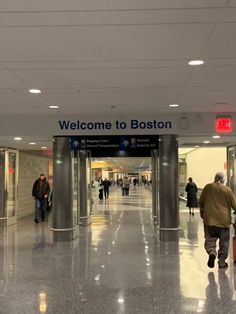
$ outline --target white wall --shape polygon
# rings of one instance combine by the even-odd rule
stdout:
[[[102,179],[103,181],[106,177],[108,180],[109,176],[109,172],[103,169],[102,170]]]
[[[227,160],[227,149],[223,147],[216,147],[212,148],[210,147],[208,148],[198,148],[188,153],[186,158],[187,166],[187,178],[192,177],[194,182],[196,183],[199,188],[203,188],[207,183],[213,182],[216,172],[223,171],[226,176],[227,170],[225,167]]]

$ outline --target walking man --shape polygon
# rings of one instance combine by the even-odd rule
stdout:
[[[105,199],[108,199],[109,195],[109,189],[111,185],[111,182],[105,178],[105,179],[102,183],[103,186]]]
[[[45,178],[44,174],[40,174],[40,176],[34,183],[32,191],[32,195],[35,200],[35,219],[34,219],[36,223],[39,223],[39,217],[41,212],[41,217],[42,221],[45,221],[46,217],[47,199],[49,195],[50,191],[50,187],[48,182],[46,180],[46,176]]]
[[[221,171],[215,174],[214,183],[207,184],[204,188],[202,192],[199,200],[200,212],[204,224],[205,244],[205,249],[209,256],[208,263],[207,262],[208,267],[213,268],[215,260],[217,255],[216,248],[216,242],[219,238],[218,262],[219,269],[224,269],[228,267],[228,264],[224,261],[228,258],[229,242],[230,235],[231,215],[231,209],[236,210],[236,201],[234,197],[233,193],[231,189],[224,185],[224,175]]]

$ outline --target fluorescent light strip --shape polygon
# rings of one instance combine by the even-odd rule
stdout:
[[[197,65],[201,65],[205,63],[203,60],[192,60],[188,62],[189,65],[193,65],[193,66]]]
[[[179,104],[170,104],[169,107],[179,107]]]
[[[37,89],[29,89],[29,92],[33,94],[40,94],[41,92],[41,90]]]

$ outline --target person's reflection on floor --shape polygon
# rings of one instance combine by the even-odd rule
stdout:
[[[226,271],[220,270],[219,273],[218,277],[219,291],[218,290],[218,286],[215,280],[215,274],[212,272],[209,273],[208,276],[209,283],[205,290],[206,298],[205,309],[205,313],[235,313],[235,310],[233,308],[233,300],[232,302],[233,292],[232,287],[230,287],[229,279],[225,272]]]
[[[206,296],[205,311],[207,313],[215,313],[215,310],[213,309],[217,309],[219,306],[220,301],[218,295],[218,286],[215,280],[215,276],[213,272],[209,272],[211,273],[208,273],[208,279],[209,283],[205,291]]]
[[[189,217],[189,221],[187,223],[187,236],[189,240],[197,240],[198,238],[198,223],[195,219],[194,217],[190,216]]]
[[[103,211],[105,212],[103,212],[105,217],[109,217],[110,216],[110,212],[109,208],[108,208]]]
[[[222,308],[222,313],[235,313],[235,306],[234,308],[232,297],[233,299],[233,290],[231,286],[230,287],[230,283],[229,279],[224,270],[220,270],[219,273],[218,279],[219,285],[219,289],[220,301]]]
[[[33,248],[35,249],[39,248],[43,248],[47,246],[47,240],[46,242],[47,234],[46,236],[47,230],[47,225],[45,224],[41,224],[43,225],[36,225],[35,228],[35,244]]]

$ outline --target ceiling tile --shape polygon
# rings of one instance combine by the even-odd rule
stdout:
[[[4,70],[0,70],[0,92],[2,88],[3,89],[8,89],[25,88],[27,87],[25,83],[21,80],[12,72]]]
[[[223,67],[225,66],[217,67],[213,67],[201,66],[201,67],[194,69],[188,82],[188,86],[220,86],[218,87],[223,86],[223,87],[228,86],[235,87],[236,85],[236,68],[235,66],[231,66]]]
[[[203,54],[203,58],[234,58],[236,54],[236,43],[235,39],[236,29],[236,24],[234,23],[228,23],[224,24],[219,24],[216,29]]]
[[[142,0],[98,0],[66,0],[68,1],[60,0],[41,1],[23,0],[20,1],[16,0],[10,0],[1,3],[1,11],[34,11],[63,10],[94,10],[129,9],[155,9],[180,8],[211,7],[223,7],[227,4],[227,0],[172,0],[148,0],[150,1]]]
[[[1,46],[0,55],[0,60],[7,62],[13,61],[42,62],[72,61],[99,60],[126,60],[166,59],[191,58],[199,56],[209,37],[213,28],[212,24],[192,24],[187,27],[184,25],[170,25],[120,26],[78,27],[38,28],[0,29],[0,40],[5,44]]]
[[[104,69],[94,70],[90,69],[86,70],[44,70],[32,71],[28,70],[24,71],[17,71],[18,75],[31,85],[38,88],[42,88],[46,90],[52,88],[70,88],[81,89],[86,88],[129,87],[143,87],[174,86],[180,86],[184,84],[190,71],[189,67],[178,69],[170,67],[172,68],[137,69]]]

